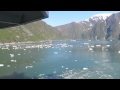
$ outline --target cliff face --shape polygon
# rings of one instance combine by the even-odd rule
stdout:
[[[71,39],[88,39],[97,40],[95,39],[100,40],[120,40],[120,13],[117,13],[113,14],[103,14],[95,15],[84,21],[82,21],[78,23],[73,22],[65,25],[55,27],[62,33],[62,36],[63,34],[66,38]]]

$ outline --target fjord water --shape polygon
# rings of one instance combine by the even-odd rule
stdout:
[[[32,44],[21,44],[11,45],[5,46],[7,45],[1,45],[0,48],[0,78],[3,79],[12,79],[16,78],[19,79],[105,79],[119,79],[120,77],[120,46],[119,41],[95,41],[87,40],[89,41],[75,40],[71,40],[65,41],[67,40],[59,41],[47,41],[42,43]]]

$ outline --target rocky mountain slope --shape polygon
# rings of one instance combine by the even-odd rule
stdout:
[[[25,25],[13,27],[11,28],[0,29],[0,43],[9,42],[9,43],[14,42],[22,42],[33,41],[48,40],[55,40],[64,39],[60,32],[61,31],[55,30],[57,29],[49,25],[42,21],[38,21],[36,22],[30,23]]]
[[[62,33],[62,35],[68,39],[85,39],[100,40],[120,40],[120,11],[119,13],[109,14],[110,13],[102,14],[98,14],[93,16],[88,19],[85,20],[78,23],[74,22],[67,24],[55,27],[56,28]]]

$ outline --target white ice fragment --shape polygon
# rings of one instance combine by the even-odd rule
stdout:
[[[35,63],[35,61],[32,62]]]
[[[3,67],[4,65],[5,64],[0,64],[0,67]]]
[[[77,61],[76,59],[75,61]]]
[[[19,53],[18,55],[20,55]]]
[[[120,53],[120,51],[117,52]]]
[[[58,54],[58,52],[54,52],[54,54]]]
[[[94,61],[94,63],[100,63],[98,61]]]
[[[105,50],[108,51],[108,49]]]
[[[110,47],[110,45],[105,45],[108,47]]]
[[[16,62],[16,60],[11,60],[11,62]]]
[[[89,50],[94,50],[91,48],[89,48]]]
[[[94,47],[92,44],[91,47]]]
[[[100,47],[102,45],[96,45],[96,47]]]
[[[87,70],[89,69],[84,67],[83,70]]]
[[[11,57],[14,57],[14,54],[10,54]]]
[[[83,43],[86,44],[90,44],[88,43]]]
[[[66,69],[68,69],[67,67]]]
[[[55,73],[56,73],[56,71],[52,72]]]
[[[26,66],[26,68],[33,68],[33,66]]]
[[[60,66],[63,68],[64,68],[64,66]]]
[[[39,74],[39,76],[43,76],[45,74]]]
[[[7,65],[7,67],[10,67],[10,65]]]
[[[73,51],[68,51],[71,52]]]

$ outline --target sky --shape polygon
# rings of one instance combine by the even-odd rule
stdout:
[[[41,21],[44,21],[48,24],[52,26],[57,26],[69,23],[74,22],[79,22],[89,18],[90,17],[97,14],[108,13],[115,13],[119,11],[48,11],[49,13],[49,18],[44,19]]]

